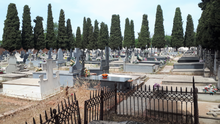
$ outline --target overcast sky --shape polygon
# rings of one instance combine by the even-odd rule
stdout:
[[[27,4],[31,9],[31,20],[35,19],[37,15],[38,16],[42,16],[44,20],[43,21],[44,30],[46,28],[48,5],[50,2],[52,6],[53,21],[58,22],[60,11],[63,8],[65,15],[65,20],[71,19],[72,28],[74,34],[79,25],[82,33],[83,17],[87,17],[91,18],[93,26],[94,24],[94,20],[97,19],[99,23],[105,22],[108,26],[110,32],[111,20],[112,14],[120,14],[121,27],[122,35],[124,35],[124,31],[125,19],[128,18],[134,21],[135,36],[137,39],[137,32],[140,32],[141,23],[143,14],[147,14],[148,16],[150,34],[152,36],[154,32],[154,28],[156,13],[156,9],[158,4],[160,4],[163,11],[164,24],[165,34],[170,35],[172,31],[173,21],[174,16],[176,7],[180,7],[182,15],[184,34],[185,32],[187,14],[191,14],[192,15],[194,26],[195,32],[197,27],[199,18],[200,18],[202,12],[198,5],[201,0],[0,0],[0,41],[2,37],[4,25],[4,21],[6,17],[8,6],[11,3],[15,3],[17,8],[18,14],[20,21],[20,28],[22,24],[22,20],[23,8]],[[34,24],[32,21],[32,25],[34,28]]]

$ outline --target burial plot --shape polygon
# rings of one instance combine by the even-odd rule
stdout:
[[[83,79],[90,82],[87,83],[89,83],[89,87],[92,88],[96,85],[100,82],[100,86],[103,87],[109,88],[111,90],[115,89],[115,84],[117,84],[118,88],[123,87],[133,88],[132,87],[132,85],[137,85],[141,83],[141,76],[124,75],[120,75],[108,74],[108,77],[105,79],[103,79],[102,75],[93,76],[87,77],[80,77]],[[96,81],[95,85],[94,85],[93,81]],[[128,81],[132,79],[134,81]]]
[[[143,63],[139,64],[133,64],[127,63],[129,64],[124,64],[123,68],[124,70],[124,72],[134,72],[139,73],[137,72],[142,73],[152,73],[156,72],[156,71],[158,68],[159,67],[154,64],[141,64]]]
[[[90,72],[92,73],[96,73],[98,75],[104,73],[109,73],[109,48],[107,47],[105,47],[105,60],[101,60],[100,68],[89,68]]]
[[[38,79],[30,78],[22,78],[2,83],[3,85],[3,94],[9,96],[22,98],[27,99],[38,100],[42,100],[51,96],[59,92],[60,90],[60,86],[59,71],[56,72],[56,77],[53,77],[53,64],[52,59],[48,59],[47,61],[48,63],[43,67],[46,67],[47,75],[47,79],[45,80],[43,79],[43,75],[40,75]]]
[[[182,57],[176,62],[181,63],[195,62],[199,62],[199,58],[197,57]]]
[[[74,73],[69,73],[69,71],[59,71],[59,81],[61,86],[70,86],[70,87],[74,86],[74,82],[73,77],[79,76],[80,70],[75,70]],[[52,77],[48,77],[51,78],[54,76],[56,76],[56,74],[54,70],[53,72],[53,68],[57,67],[56,66],[55,60],[54,62],[53,59],[47,59],[47,63],[46,64],[42,64],[43,66],[43,70],[45,70],[45,68],[52,68],[49,73],[48,71],[44,72],[46,71],[42,71],[34,72],[33,74],[33,78],[37,78],[41,75],[43,75],[43,78],[46,79],[48,78],[47,75],[51,75],[50,76],[52,75]],[[48,66],[50,67],[45,67]]]

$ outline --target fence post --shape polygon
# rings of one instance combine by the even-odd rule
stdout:
[[[77,114],[78,124],[81,124],[80,112],[79,108],[78,99],[76,102],[77,110]]]
[[[101,93],[100,102],[101,100],[100,105],[100,120],[103,120],[103,102],[104,104],[103,100],[103,96],[104,92],[105,91],[101,90]]]
[[[85,100],[84,105],[84,124],[85,124],[89,123],[87,121],[87,102]]]
[[[115,82],[115,114],[117,114],[117,84]]]
[[[54,118],[55,120],[55,124],[60,124],[58,117],[58,114],[55,113],[57,112],[56,109],[53,109]]]
[[[198,110],[198,96],[197,92],[198,94],[198,90],[199,89],[195,88],[195,84],[194,77],[193,78],[193,96],[194,100],[193,98],[194,106],[194,122],[195,124],[199,124],[199,120],[198,117],[199,119]]]
[[[199,124],[199,120],[198,109],[198,96],[197,92],[198,94],[198,90],[199,89],[195,88],[194,93],[194,120],[195,124]]]

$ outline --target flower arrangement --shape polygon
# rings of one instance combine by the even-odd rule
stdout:
[[[133,63],[134,64],[138,64],[140,62],[138,60],[134,60]]]
[[[5,70],[1,67],[0,68],[0,74],[3,74]]]
[[[75,61],[71,59],[70,62],[70,66],[73,66],[75,63]]]
[[[39,72],[37,71],[42,71],[42,68],[38,68],[34,71]]]
[[[215,85],[210,84],[209,85],[204,87],[203,90],[205,93],[208,92],[213,95],[213,94],[217,92],[218,89],[214,86]]]
[[[89,69],[85,69],[84,72],[86,77],[89,76],[90,76],[90,70]]]
[[[107,79],[108,75],[109,74],[104,73],[103,75],[102,73],[103,79]]]
[[[133,81],[132,78],[128,80],[128,82],[132,82]]]
[[[154,89],[157,90],[159,89],[160,85],[161,84],[155,83],[153,86]]]

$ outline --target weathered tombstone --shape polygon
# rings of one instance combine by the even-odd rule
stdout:
[[[26,63],[26,59],[28,58],[29,54],[27,52],[24,56],[23,63]]]
[[[57,56],[57,61],[58,67],[62,64],[66,62],[64,61],[63,57],[63,53],[60,47],[57,54],[58,58]]]
[[[48,59],[52,59],[52,48],[50,48],[50,50],[48,52]]]
[[[72,49],[70,49],[69,56],[67,59],[67,61],[70,61],[72,57]]]
[[[20,58],[24,58],[25,53],[22,49]]]
[[[80,64],[79,60],[82,54],[79,48],[75,48],[74,55],[74,56],[76,59],[75,63],[71,68],[70,66],[69,72],[72,73],[75,71],[73,70],[81,70],[82,69],[82,65]]]
[[[104,73],[109,73],[109,48],[107,47],[105,47],[105,60],[101,60],[101,64],[100,68],[103,72],[104,70]]]
[[[17,67],[16,64],[17,60],[15,56],[9,56],[8,62],[8,66],[6,68],[6,73],[10,73],[15,72],[17,71]]]

